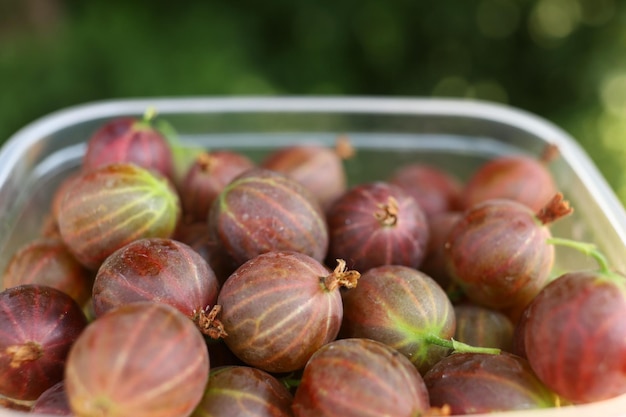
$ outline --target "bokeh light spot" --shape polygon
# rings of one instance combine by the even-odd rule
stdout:
[[[618,167],[626,163],[626,149],[624,146],[624,138],[626,135],[626,114],[617,115],[606,111],[597,116],[595,126],[597,131],[591,132],[589,136],[599,138],[600,144],[595,141],[590,145],[594,147],[594,152],[600,149],[599,153],[595,154],[596,162],[599,163],[603,160],[616,162]],[[626,201],[626,170],[620,169],[611,169],[604,173],[621,201]],[[602,165],[597,165],[602,169],[607,169]]]
[[[482,0],[479,4],[476,10],[476,21],[478,28],[483,35],[490,38],[504,38],[512,34],[518,28],[520,19],[520,9],[518,4],[511,0]]]
[[[626,73],[616,73],[608,76],[603,79],[600,86],[600,95],[602,104],[606,111],[616,116],[626,119]]]
[[[561,40],[567,37],[577,28],[580,23],[581,17],[581,10],[580,5],[577,0],[539,0],[532,9],[529,19],[529,28],[530,34],[534,41],[541,46],[548,47],[554,46]]]
[[[616,7],[615,0],[579,0],[581,8],[581,21],[585,24],[593,26],[598,26],[606,23],[616,14]]]
[[[508,103],[508,94],[505,88],[498,82],[490,80],[485,80],[474,83],[470,86],[466,92],[466,96],[483,100],[504,103]]]
[[[464,78],[456,76],[450,76],[442,79],[436,84],[432,91],[432,96],[457,97],[462,97],[466,96],[468,89],[468,82]]]
[[[602,113],[598,119],[598,131],[601,142],[605,149],[610,150],[613,152],[626,152],[623,147],[624,142],[623,138],[626,133],[626,118],[620,118],[608,113]]]

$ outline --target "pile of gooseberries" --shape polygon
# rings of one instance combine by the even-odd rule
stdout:
[[[56,188],[39,235],[13,253],[2,276],[0,298],[0,407],[35,413],[81,416],[297,416],[437,416],[568,406],[610,399],[626,392],[626,278],[613,269],[594,245],[553,236],[550,226],[574,211],[554,180],[549,165],[559,152],[551,144],[539,158],[524,154],[498,156],[480,165],[470,178],[458,179],[443,167],[418,162],[406,164],[371,183],[347,177],[346,163],[359,153],[340,135],[336,149],[319,143],[299,143],[270,150],[264,158],[256,161],[239,149],[187,149],[163,131],[150,113],[143,119],[127,117],[107,121],[87,139],[83,163]],[[555,245],[572,247],[597,260],[597,269],[555,273]]]

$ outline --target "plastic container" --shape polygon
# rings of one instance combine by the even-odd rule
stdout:
[[[466,179],[480,163],[497,155],[516,153],[539,155],[548,142],[557,145],[561,156],[550,165],[560,189],[575,209],[574,214],[554,224],[552,230],[554,235],[596,243],[616,269],[626,271],[626,212],[594,164],[572,137],[554,125],[534,115],[506,106],[466,100],[434,99],[283,97],[273,98],[239,97],[235,98],[168,98],[121,100],[91,103],[58,111],[25,127],[8,140],[0,151],[0,272],[4,269],[11,255],[41,230],[53,191],[60,181],[79,165],[88,136],[104,121],[122,115],[141,115],[150,106],[174,126],[184,143],[211,149],[222,148],[238,149],[258,160],[273,148],[292,143],[311,142],[333,145],[338,135],[346,134],[357,149],[357,157],[346,164],[351,183],[384,178],[402,163],[422,161],[444,167],[461,179]],[[490,414],[489,416],[568,416],[626,416],[626,395],[611,400],[586,405],[553,409]],[[554,271],[596,267],[592,259],[566,248],[557,248],[558,262]],[[18,416],[26,414],[0,409],[0,416]]]

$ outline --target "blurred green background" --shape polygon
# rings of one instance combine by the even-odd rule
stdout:
[[[449,0],[438,2],[411,0],[384,1],[378,0],[343,1],[329,0],[205,1],[47,0],[0,0],[0,142],[34,119],[67,106],[102,99],[129,97],[209,95],[323,95],[439,96],[476,98],[504,103],[535,113],[556,123],[577,138],[601,170],[622,201],[626,203],[626,175],[621,168],[626,155],[626,1],[614,0]]]

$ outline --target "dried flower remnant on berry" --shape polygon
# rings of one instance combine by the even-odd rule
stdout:
[[[38,359],[43,356],[42,346],[35,342],[30,341],[20,345],[15,345],[7,347],[5,350],[6,355],[11,358],[10,363],[11,368],[19,368],[24,363],[33,361]]]
[[[573,208],[571,207],[569,202],[566,199],[565,201],[562,193],[557,193],[546,205],[537,212],[536,216],[542,224],[546,225],[552,223],[557,220],[570,214],[573,212]]]
[[[195,310],[192,319],[197,325],[202,333],[216,340],[228,336],[221,321],[217,319],[217,316],[221,310],[221,305],[216,305],[209,309],[208,305],[205,309]]]
[[[335,152],[341,159],[346,160],[351,158],[355,156],[356,151],[349,138],[347,135],[341,135],[337,137],[335,144]]]
[[[389,196],[387,203],[378,205],[379,210],[375,211],[374,214],[375,218],[384,226],[393,226],[397,224],[399,211],[398,204],[397,200],[393,196]]]
[[[341,259],[337,259],[338,264],[331,274],[323,278],[323,282],[325,287],[328,291],[332,291],[341,286],[349,289],[357,287],[357,282],[361,275],[357,270],[348,270],[345,260]]]

